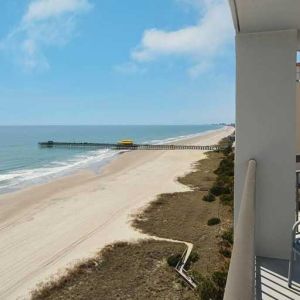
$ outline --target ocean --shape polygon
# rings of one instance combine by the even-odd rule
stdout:
[[[0,193],[5,193],[29,186],[29,185],[46,182],[53,178],[70,174],[79,169],[92,168],[99,170],[103,165],[116,156],[119,152],[112,150],[70,149],[64,148],[40,148],[37,142],[52,140],[56,141],[79,142],[102,142],[115,143],[123,139],[131,139],[138,143],[162,143],[179,140],[183,138],[190,137],[201,134],[204,132],[217,129],[222,127],[222,125],[152,125],[146,126],[142,125],[128,126],[122,126],[117,125],[113,126],[0,126]]]

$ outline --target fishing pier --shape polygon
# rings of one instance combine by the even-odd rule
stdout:
[[[220,150],[224,148],[217,145],[204,146],[198,145],[194,145],[160,144],[137,144],[129,143],[131,144],[113,143],[98,143],[76,142],[62,142],[48,141],[46,142],[39,142],[39,146],[45,148],[61,147],[68,148],[82,148],[101,149],[124,150],[207,150],[205,151],[214,150]]]

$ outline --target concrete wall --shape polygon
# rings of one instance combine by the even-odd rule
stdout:
[[[297,82],[296,87],[297,85],[296,92],[296,124],[297,122],[296,131],[296,143],[297,147],[296,150],[297,154],[300,154],[300,82]],[[298,163],[297,169],[299,169],[300,168],[300,164]]]
[[[288,258],[290,247],[290,232],[294,222],[295,204],[295,166],[296,144],[296,90],[295,71],[297,36],[297,30],[288,30],[275,32],[244,34],[238,34],[236,38],[237,70],[236,136],[235,197],[235,220],[237,220],[245,176],[247,163],[250,158],[256,159],[257,163],[256,198],[256,218],[255,227],[256,255],[269,257]]]

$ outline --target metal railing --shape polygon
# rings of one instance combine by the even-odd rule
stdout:
[[[249,160],[239,212],[237,222],[235,225],[234,239],[234,243],[230,265],[227,280],[224,297],[224,300],[254,300],[255,276],[255,250],[254,241],[255,227],[254,229],[255,221],[255,192],[256,170],[256,161],[252,159]]]
[[[175,269],[182,278],[188,283],[191,288],[195,289],[197,288],[197,284],[194,280],[187,272],[185,268],[191,253],[193,248],[193,244],[189,243],[185,243],[187,244],[187,247],[183,253],[175,268]]]

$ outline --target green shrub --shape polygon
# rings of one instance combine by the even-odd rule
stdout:
[[[223,187],[221,186],[216,185],[218,184],[214,184],[214,186],[210,189],[210,193],[214,195],[215,196],[220,196],[223,192]]]
[[[203,278],[201,282],[200,281],[199,289],[200,299],[203,300],[216,300],[223,299],[218,297],[218,290],[213,282],[208,278]]]
[[[230,187],[232,184],[233,186],[234,180],[233,176],[231,176],[220,174],[219,176],[218,174],[217,182],[222,186],[226,186]]]
[[[168,257],[167,262],[170,267],[174,267],[175,268],[180,260],[182,256],[182,254],[172,254],[172,255]],[[187,271],[190,268],[193,263],[199,260],[199,256],[198,253],[193,251],[190,255],[186,263],[185,268]]]
[[[221,236],[223,240],[228,241],[232,246],[233,244],[233,228],[230,228],[230,229],[224,232],[223,233]]]
[[[207,223],[208,226],[211,226],[219,224],[221,221],[219,218],[212,218],[208,220]]]
[[[222,194],[220,197],[221,204],[222,203],[226,205],[229,205],[233,203],[233,195],[231,194]]]
[[[174,269],[180,260],[182,255],[180,254],[174,254],[170,256],[169,256],[167,260],[167,262],[170,267],[174,267]]]
[[[226,157],[222,160],[221,161],[218,168],[215,172],[215,174],[219,175],[228,176],[234,176],[234,154],[230,154],[230,155]]]
[[[216,182],[210,190],[210,194],[211,193],[216,196],[219,196],[223,194],[228,194],[230,193],[230,189],[229,187],[217,182]]]
[[[227,248],[223,247],[221,247],[219,253],[220,251],[220,255],[221,253],[224,257],[229,258],[231,257],[231,250]]]
[[[193,270],[188,273],[191,274],[191,276],[197,284],[199,286],[202,281],[204,277],[200,272]]]
[[[224,155],[229,155],[227,154],[232,152],[232,149],[233,141],[230,137],[226,137],[222,139],[219,143],[220,146],[223,147],[222,152]]]
[[[224,290],[226,284],[227,276],[227,272],[214,272],[212,275],[212,279],[213,281],[219,288]]]
[[[203,196],[202,200],[207,202],[211,202],[215,201],[216,198],[215,197],[212,193],[208,193],[207,195]]]
[[[198,253],[193,251],[190,255],[185,266],[185,269],[188,270],[191,266],[194,263],[199,260],[199,257]]]
[[[230,154],[231,152],[232,154],[232,143],[231,143],[224,149],[223,150],[223,154],[226,156]]]
[[[223,194],[233,194],[234,181],[234,177],[230,176],[228,176],[218,175],[217,181],[216,181],[215,185],[216,185],[223,188]]]
[[[199,260],[199,254],[198,253],[193,251],[193,253],[192,251],[189,257],[189,261],[191,261],[193,263]]]
[[[214,272],[211,277],[206,277],[204,276],[200,273],[196,271],[192,271],[192,276],[194,279],[198,284],[197,290],[196,291],[199,296],[199,299],[204,300],[223,300],[225,286],[227,274],[226,272]]]

